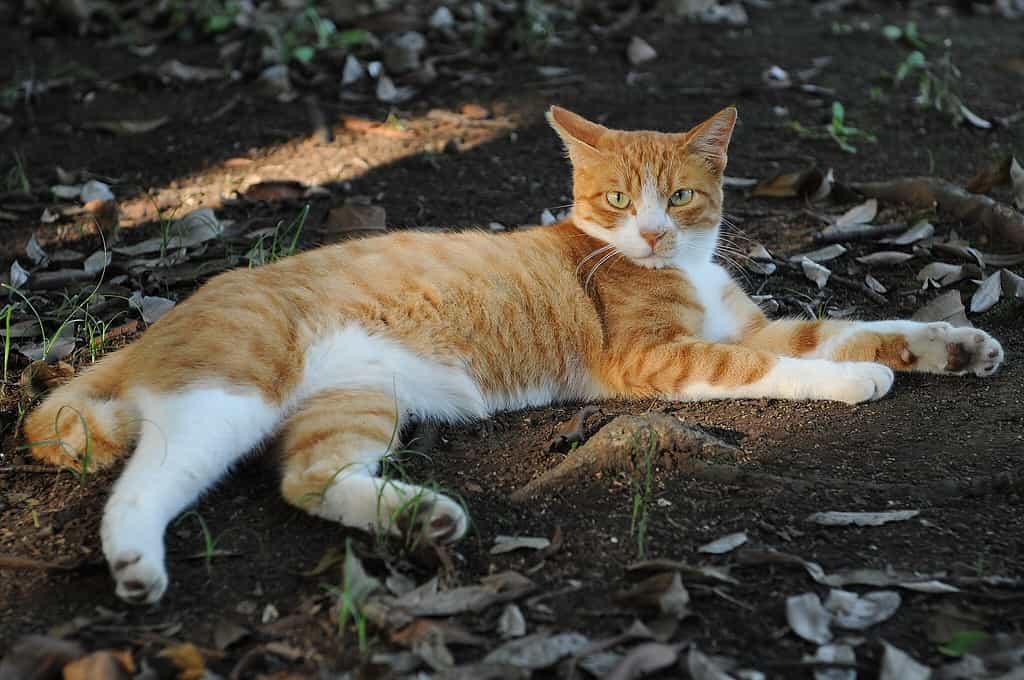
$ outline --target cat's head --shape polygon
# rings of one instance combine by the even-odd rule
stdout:
[[[552,107],[546,117],[565,143],[573,168],[573,221],[581,230],[608,244],[638,264],[648,267],[660,267],[689,262],[708,262],[716,246],[722,208],[722,178],[727,160],[727,151],[737,114],[734,107],[726,108],[687,132],[675,133],[612,130],[559,107]]]

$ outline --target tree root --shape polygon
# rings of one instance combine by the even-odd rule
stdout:
[[[632,472],[643,464],[645,450],[650,451],[655,464],[702,482],[753,487],[780,487],[794,493],[804,494],[825,488],[884,493],[890,496],[904,496],[942,504],[956,501],[966,497],[977,497],[1009,491],[1024,492],[1024,467],[998,474],[978,477],[965,481],[949,479],[915,483],[882,483],[840,479],[821,475],[798,478],[760,472],[743,467],[744,455],[741,450],[665,414],[651,413],[644,416],[623,415],[615,418],[580,447],[570,452],[560,464],[512,493],[513,502],[523,503],[554,492],[561,488],[578,484],[602,471]]]
[[[954,218],[974,225],[995,245],[1005,245],[1007,250],[1024,250],[1024,215],[1010,207],[983,195],[972,194],[963,188],[943,179],[931,177],[910,177],[881,182],[850,183],[849,187],[865,196],[891,202],[905,203],[918,208],[936,207]]]

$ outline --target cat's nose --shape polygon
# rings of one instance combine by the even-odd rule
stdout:
[[[655,232],[641,231],[640,234],[643,239],[647,242],[652,249],[654,249],[659,239],[661,239],[665,234],[665,232]]]

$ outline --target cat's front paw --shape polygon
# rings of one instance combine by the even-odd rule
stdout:
[[[468,527],[468,517],[461,505],[444,495],[427,492],[432,496],[419,504],[411,504],[401,512],[395,523],[399,533],[406,536],[421,537],[433,543],[457,542],[464,536]]]
[[[909,343],[908,350],[919,357],[919,369],[931,372],[959,375],[970,373],[980,377],[991,377],[1002,364],[1005,355],[1000,343],[984,331],[973,328],[956,327],[944,322],[926,324],[922,336]]]
[[[830,381],[828,398],[850,404],[854,404],[880,399],[890,391],[894,381],[894,373],[890,368],[882,364],[870,362],[844,362],[839,364],[840,375]]]
[[[124,550],[116,553],[108,559],[111,572],[116,582],[116,595],[130,604],[151,604],[160,600],[168,587],[168,577],[161,559],[154,559],[140,551],[132,550]]]

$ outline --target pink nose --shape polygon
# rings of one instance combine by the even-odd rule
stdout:
[[[641,231],[640,234],[643,239],[647,242],[652,249],[655,248],[656,244],[660,238],[664,236],[664,232],[649,232]]]

